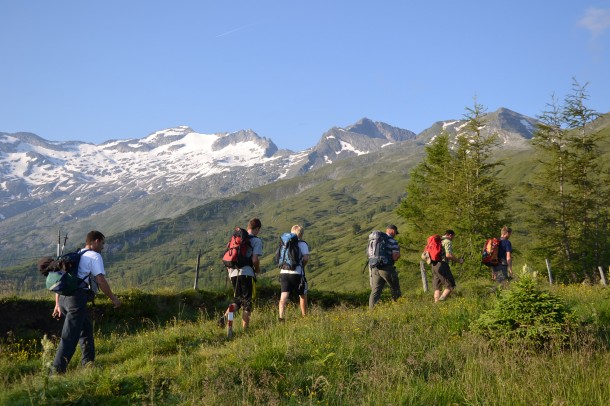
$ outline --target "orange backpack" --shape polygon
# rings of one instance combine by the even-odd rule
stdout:
[[[498,255],[500,240],[496,238],[488,238],[485,243],[482,250],[482,264],[489,266],[496,266],[499,262]]]

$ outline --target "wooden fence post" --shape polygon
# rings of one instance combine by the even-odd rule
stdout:
[[[607,283],[602,266],[599,266],[598,268],[603,286],[607,286]]]
[[[548,272],[549,284],[552,285],[553,285],[553,279],[550,262],[549,260],[545,258],[545,260]]]
[[[428,291],[428,282],[427,280],[425,266],[423,261],[420,261],[420,269],[423,287],[423,291],[426,292]]]
[[[194,286],[194,290],[197,290],[198,288],[198,284],[199,272],[200,264],[201,250],[200,248],[197,258],[196,272]]]

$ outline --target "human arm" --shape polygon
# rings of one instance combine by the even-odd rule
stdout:
[[[260,262],[259,255],[253,254],[252,257],[252,267],[254,271],[256,274],[260,273]]]
[[[400,251],[392,251],[392,257],[393,261],[397,261],[400,257],[401,256]]]
[[[61,309],[59,305],[59,294],[56,293],[55,296],[55,306],[52,315],[53,318],[60,318],[61,316]]]
[[[511,278],[513,274],[512,265],[512,259],[511,252],[507,252],[506,254],[506,258],[508,267],[508,272],[510,277],[511,275]]]
[[[443,240],[443,246],[445,253],[445,259],[448,261],[457,262],[461,264],[464,262],[464,258],[460,258],[455,255],[454,254],[452,250],[452,245],[450,240],[446,239],[447,240]]]
[[[96,282],[98,286],[106,296],[108,296],[113,303],[115,308],[117,308],[121,306],[121,301],[115,296],[110,287],[104,275],[102,274],[98,274],[95,278]]]

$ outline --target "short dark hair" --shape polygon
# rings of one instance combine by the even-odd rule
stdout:
[[[100,232],[95,230],[93,230],[89,232],[86,237],[86,244],[88,245],[95,241],[96,240],[105,240],[105,236]]]
[[[251,230],[262,227],[262,225],[261,221],[257,218],[253,218],[249,220],[248,224],[248,228]]]
[[[455,234],[454,230],[450,229],[448,229],[447,231],[446,229],[445,235],[455,235]]]

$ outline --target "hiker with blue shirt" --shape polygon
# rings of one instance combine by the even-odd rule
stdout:
[[[394,264],[400,257],[400,248],[398,242],[393,238],[399,233],[397,227],[391,224],[386,227],[386,233],[388,237],[388,250],[391,251],[391,258],[390,263],[379,268],[375,267],[370,267],[371,277],[371,293],[369,299],[369,308],[373,309],[376,303],[380,300],[382,292],[386,283],[390,286],[392,299],[395,301],[402,295],[401,293],[398,275]]]
[[[504,225],[501,230],[501,234],[500,243],[498,247],[498,264],[492,268],[493,278],[496,282],[501,284],[509,281],[513,274],[512,267],[512,245],[509,239],[512,233],[512,229]]]
[[[309,245],[302,239],[304,232],[304,228],[299,225],[294,225],[291,229],[291,233],[295,234],[298,239],[298,247],[300,260],[296,265],[295,269],[284,269],[290,267],[282,267],[279,276],[281,287],[281,292],[279,304],[279,321],[283,323],[286,306],[289,296],[292,291],[299,295],[300,310],[303,317],[307,314],[307,293],[308,287],[304,269],[309,260]]]
[[[78,278],[83,280],[83,287],[79,289],[71,296],[67,296],[56,294],[56,302],[52,317],[57,318],[65,316],[61,337],[55,358],[53,362],[53,371],[60,374],[65,373],[68,365],[76,350],[76,346],[80,343],[81,353],[81,362],[83,366],[93,363],[95,358],[95,351],[93,331],[93,326],[87,310],[87,302],[92,299],[99,289],[110,298],[115,308],[121,307],[121,302],[113,293],[105,277],[105,271],[101,253],[104,248],[105,238],[100,231],[90,231],[86,237],[86,244],[78,266]]]

